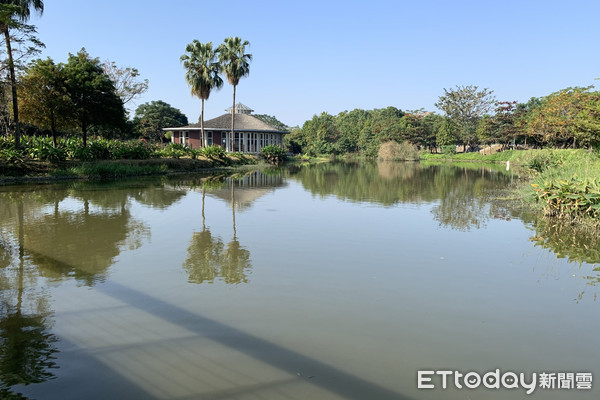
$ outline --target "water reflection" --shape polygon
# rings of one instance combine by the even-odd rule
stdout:
[[[223,200],[231,207],[241,211],[250,208],[255,201],[261,197],[287,185],[284,178],[282,169],[274,169],[258,170],[235,174],[225,178],[225,176],[213,178],[207,181],[203,187],[207,189],[209,196]]]
[[[165,359],[175,360],[194,347],[194,363],[183,360],[184,381],[204,383],[215,379],[207,352],[226,367],[227,377],[244,370],[244,365],[225,362],[220,354],[234,348],[298,377],[298,360],[321,369],[323,375],[306,381],[352,398],[347,388],[320,377],[332,371],[304,355],[314,344],[308,341],[292,351],[271,343],[273,323],[293,329],[301,336],[310,337],[311,332],[297,331],[298,315],[311,329],[331,320],[332,325],[318,332],[324,343],[339,340],[340,355],[324,361],[358,366],[338,382],[354,381],[364,373],[360,358],[377,363],[389,353],[390,344],[418,349],[409,358],[417,360],[433,342],[445,343],[435,332],[470,332],[489,341],[472,342],[481,349],[494,349],[512,330],[536,328],[527,318],[539,311],[535,302],[527,302],[539,276],[528,274],[532,257],[536,274],[548,267],[523,239],[520,243],[528,251],[519,265],[521,246],[499,262],[475,266],[476,254],[463,253],[455,242],[478,234],[447,235],[447,229],[493,233],[477,242],[503,252],[504,226],[526,235],[517,219],[533,227],[533,244],[585,265],[574,286],[570,274],[561,276],[560,291],[548,284],[547,299],[576,290],[578,300],[600,281],[600,269],[586,264],[600,262],[600,238],[531,215],[495,200],[494,196],[515,178],[504,171],[478,165],[422,165],[418,163],[368,163],[364,164],[330,164],[215,176],[176,177],[109,184],[80,183],[43,187],[24,187],[0,192],[0,398],[21,398],[16,387],[54,378],[57,366],[79,357],[80,365],[91,361],[82,353],[93,354],[100,366],[121,377],[128,385],[153,383],[163,369],[144,374]],[[244,333],[237,306],[240,300],[273,303],[255,338]],[[270,196],[277,188],[286,187],[288,177],[327,201],[314,201],[315,218],[306,222],[296,208],[307,199],[296,184],[284,196]],[[216,315],[231,322],[231,327],[201,315],[211,307],[189,311],[185,306],[215,293],[223,306]],[[426,254],[433,238],[447,250],[457,248],[456,264],[438,260],[438,254]],[[423,237],[404,229],[405,217],[413,212]],[[371,375],[396,371],[398,358],[393,356]],[[286,200],[286,221],[276,220],[277,214],[264,212]],[[95,380],[69,365],[70,378],[88,383]],[[74,292],[86,299],[86,309],[78,309],[68,296]],[[269,285],[274,291],[253,290],[250,286],[219,288],[251,281],[255,289]],[[412,263],[394,263],[398,254],[393,243],[402,241],[401,256]],[[358,210],[366,224],[358,229],[350,213]],[[146,275],[133,288],[129,287],[137,272],[135,266]],[[202,336],[208,330],[220,347],[212,347]],[[248,240],[274,231],[277,240]],[[354,358],[344,358],[348,348],[364,349]],[[171,389],[178,384],[181,373],[173,369]],[[186,282],[197,284],[216,283],[208,292]],[[463,360],[462,339],[457,341],[457,360]],[[283,267],[266,256],[287,257]],[[202,222],[188,218],[201,207]],[[424,203],[422,207],[394,207],[403,203]],[[297,247],[299,257],[290,257],[288,245]],[[425,320],[414,316],[426,308],[430,313]],[[58,380],[47,386],[54,388],[69,385]],[[290,276],[297,282],[286,297]],[[118,299],[118,308],[107,310],[106,305]],[[62,336],[62,344],[53,333],[53,323]],[[193,346],[189,331],[196,333],[198,346]],[[362,204],[342,204],[332,196]],[[154,243],[149,246],[150,228],[155,229]],[[86,287],[56,284],[68,280]],[[305,268],[304,257],[318,261]],[[530,339],[515,336],[508,337],[528,344]],[[559,262],[550,267],[565,270],[565,263]],[[366,276],[365,260],[374,261]],[[161,398],[170,390],[160,386]],[[532,347],[542,335],[533,335]],[[475,319],[464,316],[474,309]],[[294,229],[279,229],[283,222]],[[186,274],[171,274],[173,267]],[[54,315],[51,294],[56,295]],[[72,349],[59,354],[62,345]],[[333,236],[344,229],[339,241]],[[110,277],[109,285],[97,284]],[[254,267],[262,273],[251,276]],[[103,341],[103,334],[115,340]],[[308,238],[295,242],[301,234]]]
[[[27,259],[38,267],[40,275],[52,279],[61,279],[71,277],[89,286],[106,278],[107,271],[123,248],[137,249],[149,236],[149,230],[140,222],[131,217],[128,207],[129,203],[127,190],[94,190],[64,187],[56,189],[42,188],[28,191],[0,193],[0,200],[4,206],[0,210],[3,228],[15,236],[17,231]],[[19,227],[14,227],[18,220]]]
[[[52,324],[52,312],[50,311],[47,293],[37,285],[39,272],[36,266],[26,261],[24,243],[24,214],[23,203],[17,195],[17,208],[16,237],[6,237],[4,229],[0,238],[0,394],[3,399],[22,399],[26,398],[12,390],[13,385],[25,385],[42,382],[54,378],[53,369],[57,368],[55,360],[57,351],[55,344],[59,339],[50,332]]]
[[[591,231],[550,219],[538,217],[536,212],[514,202],[502,200],[513,181],[518,181],[518,174],[513,170],[507,172],[502,165],[483,165],[478,163],[450,164],[434,164],[379,162],[375,163],[326,163],[303,168],[289,168],[290,178],[300,181],[306,190],[319,197],[335,196],[344,200],[375,203],[386,207],[401,203],[432,203],[432,216],[440,225],[454,230],[465,231],[482,228],[492,219],[509,221],[516,218],[531,226],[535,232],[531,239],[535,245],[550,250],[558,257],[582,263],[600,264],[600,238]],[[597,286],[600,282],[600,267],[594,267],[583,277],[588,285]]]
[[[594,301],[598,296],[597,289],[600,285],[600,238],[592,227],[571,224],[541,216],[533,219],[532,228],[536,233],[530,239],[536,247],[544,248],[555,254],[557,258],[565,258],[571,263],[577,264],[576,268],[570,273],[573,278],[583,280],[588,288],[592,286]],[[574,300],[578,302],[582,299],[586,291],[584,287]],[[547,276],[554,276],[557,272],[551,271],[546,271]]]
[[[228,284],[233,284],[246,283],[248,280],[247,274],[252,267],[250,259],[250,252],[242,246],[235,237],[225,245],[221,238],[212,235],[209,229],[199,232],[195,232],[190,242],[188,249],[188,256],[184,264],[184,268],[188,274],[188,281],[192,283],[213,283],[215,279],[219,279]]]
[[[282,177],[280,173],[273,179],[257,171],[253,172],[231,177],[225,179],[221,178],[207,179],[202,186],[202,209],[203,231],[194,233],[188,248],[188,256],[184,264],[184,268],[188,274],[188,282],[193,283],[214,283],[215,279],[219,279],[228,284],[247,283],[247,273],[251,269],[250,252],[241,245],[237,238],[237,231],[235,219],[235,207],[248,207],[259,197],[275,189],[267,183],[282,184]],[[213,236],[206,226],[205,201],[207,190],[215,196],[224,200],[231,206],[233,239],[225,246],[221,238]],[[225,188],[228,184],[229,190]]]
[[[295,169],[290,172],[291,177],[300,181],[304,187],[314,195],[324,197],[332,194],[344,200],[378,203],[384,206],[390,206],[400,203],[421,203],[426,202],[435,204],[432,210],[434,217],[441,225],[460,230],[466,230],[480,227],[493,216],[487,200],[492,190],[508,185],[513,177],[500,167],[490,166],[483,167],[479,164],[465,165],[382,162],[375,163],[330,163],[316,165],[310,168]]]

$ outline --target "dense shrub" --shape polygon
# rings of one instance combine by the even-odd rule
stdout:
[[[378,154],[378,158],[382,160],[397,161],[412,161],[419,160],[419,152],[418,147],[407,141],[400,143],[393,141],[389,141],[382,144],[379,149]]]
[[[193,160],[196,160],[198,156],[202,155],[202,150],[198,149],[189,149],[188,153]]]
[[[3,159],[10,162],[21,162],[23,161],[25,157],[22,151],[19,151],[13,148],[6,148],[4,149],[0,149],[0,159]]]
[[[286,160],[286,154],[284,149],[276,145],[268,145],[262,148],[261,153],[262,157],[264,157],[266,161],[272,164],[278,164]]]
[[[9,135],[10,136],[0,136],[0,150],[12,148],[14,147],[14,139],[13,137]]]
[[[445,145],[441,146],[441,153],[445,155],[452,155],[457,153],[456,149],[456,145],[452,144],[448,145]]]
[[[123,142],[117,141],[113,141],[111,145],[112,159],[150,159],[154,151],[154,146],[146,142],[141,140],[136,141]]]
[[[219,158],[223,158],[225,156],[225,152],[221,146],[215,145],[212,145],[202,148],[201,152],[203,156],[204,156],[211,159]]]
[[[181,157],[186,156],[189,152],[189,147],[176,143],[170,143],[162,149],[157,151],[156,154],[160,157],[175,158],[177,159]]]
[[[534,154],[528,162],[528,166],[530,169],[540,173],[547,169],[552,168],[559,166],[563,163],[562,157],[552,151],[547,150],[534,153]]]
[[[25,137],[22,143],[28,154],[31,158],[48,161],[57,162],[66,160],[68,154],[64,145],[60,143],[55,147],[50,137]]]

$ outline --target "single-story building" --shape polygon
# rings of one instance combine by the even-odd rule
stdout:
[[[219,145],[227,151],[237,151],[248,153],[259,153],[264,146],[275,145],[283,146],[283,136],[289,132],[277,129],[251,115],[254,110],[238,102],[235,106],[234,148],[231,150],[231,108],[227,109],[228,113],[212,119],[204,121],[205,145]],[[172,132],[171,142],[187,145],[192,148],[201,148],[201,128],[199,123],[181,127],[164,128],[163,130]]]

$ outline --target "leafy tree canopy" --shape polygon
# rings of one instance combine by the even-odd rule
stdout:
[[[136,114],[134,120],[137,129],[141,136],[148,137],[152,139],[160,140],[164,135],[162,129],[169,127],[176,127],[188,125],[188,118],[178,109],[173,107],[164,101],[158,100],[140,105],[136,110]]]
[[[23,120],[44,129],[52,132],[54,144],[56,146],[56,134],[58,129],[68,126],[71,101],[66,89],[62,64],[55,64],[51,58],[44,60],[39,59],[33,62],[22,77],[20,87],[21,115]]]
[[[477,86],[470,85],[466,86],[458,86],[454,89],[444,89],[444,95],[440,96],[438,102],[434,105],[442,111],[456,124],[459,129],[459,137],[462,144],[467,146],[477,142],[477,137],[476,130],[479,119],[491,110],[496,101],[492,90],[485,88],[479,91]]]
[[[272,116],[264,114],[256,114],[253,116],[262,121],[279,130],[285,131],[289,130],[289,127],[285,124],[280,121],[274,116]]]
[[[105,73],[98,58],[91,58],[83,47],[76,55],[69,54],[68,62],[64,65],[65,81],[66,88],[72,103],[72,114],[74,123],[82,130],[84,146],[87,142],[87,133],[90,127],[97,126],[119,128],[123,127],[125,122],[125,112],[122,101],[118,94],[114,84],[110,77]]]

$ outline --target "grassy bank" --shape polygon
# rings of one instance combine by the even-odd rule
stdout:
[[[540,154],[544,154],[549,156],[555,153],[560,153],[573,151],[576,152],[585,152],[585,150],[558,150],[545,149],[541,150],[508,150],[494,154],[484,155],[477,152],[446,154],[432,154],[428,152],[422,152],[420,156],[421,160],[434,160],[457,161],[470,161],[493,162],[504,162],[509,161],[513,164],[524,165],[528,165],[532,159],[539,157]]]
[[[508,161],[513,165],[518,165],[526,168],[528,179],[527,183],[520,191],[521,196],[524,200],[536,203],[544,215],[560,219],[564,222],[584,222],[600,225],[600,153],[596,151],[589,151],[581,149],[543,149],[541,150],[511,150],[489,155],[484,155],[477,153],[443,154],[422,154],[421,159],[426,161],[441,160],[455,162],[475,161],[482,162],[504,163]]]
[[[199,172],[223,168],[234,167],[243,165],[256,164],[258,161],[257,157],[248,155],[235,154],[213,159],[199,157],[195,159],[187,158],[156,158],[141,160],[62,161],[56,162],[33,160],[25,160],[14,162],[0,160],[0,182],[57,180],[62,179],[103,179],[138,176],[156,175],[185,172]]]

